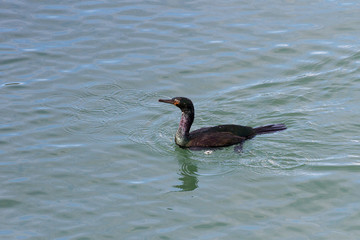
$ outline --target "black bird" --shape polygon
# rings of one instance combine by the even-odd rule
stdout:
[[[245,140],[250,139],[259,134],[264,134],[284,130],[287,128],[284,124],[273,124],[254,128],[245,126],[229,124],[203,128],[190,132],[190,129],[194,119],[195,113],[193,104],[190,99],[183,97],[175,97],[171,99],[159,99],[159,102],[169,103],[181,108],[182,114],[179,126],[175,136],[175,140],[176,144],[183,148],[198,149],[204,149],[224,147],[237,144],[238,146],[234,149],[239,151],[241,150],[242,144]]]

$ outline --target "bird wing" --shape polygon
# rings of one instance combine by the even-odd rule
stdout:
[[[219,133],[226,132],[242,137],[249,138],[253,137],[255,134],[255,132],[253,128],[252,127],[237,125],[229,124],[227,125],[217,125],[219,126],[201,128],[193,131],[189,134],[191,134],[195,136],[199,134]]]
[[[233,134],[229,132],[210,132],[204,131],[206,132],[198,132],[194,135],[190,134],[190,140],[187,145],[190,147],[223,147],[241,143],[246,139],[245,137],[241,137]]]

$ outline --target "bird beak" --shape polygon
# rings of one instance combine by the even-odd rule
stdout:
[[[157,101],[171,104],[175,104],[175,101],[171,99],[160,99]]]

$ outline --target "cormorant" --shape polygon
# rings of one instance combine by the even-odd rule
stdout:
[[[211,127],[206,127],[190,132],[190,129],[193,122],[195,113],[193,104],[190,99],[183,97],[175,97],[171,99],[159,99],[159,102],[169,103],[181,108],[182,114],[179,126],[175,136],[175,140],[176,144],[183,148],[198,149],[206,149],[224,147],[237,144],[238,146],[234,149],[241,152],[242,144],[245,140],[250,139],[259,134],[264,134],[284,130],[287,128],[284,124],[273,124],[254,128],[247,126],[236,125],[232,124],[222,125]]]

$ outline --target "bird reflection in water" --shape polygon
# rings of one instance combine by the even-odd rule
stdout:
[[[186,151],[180,151],[182,152],[178,152],[178,162],[180,167],[179,171],[179,175],[180,175],[179,179],[181,182],[181,184],[173,186],[179,189],[181,191],[192,191],[198,188],[198,168],[196,164],[190,159],[189,160],[188,152]]]

